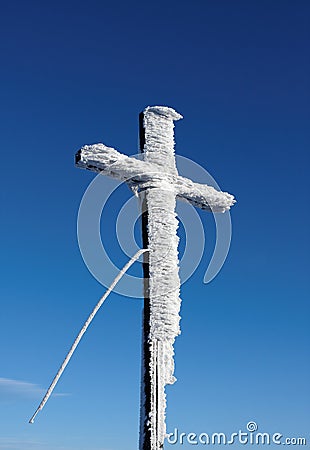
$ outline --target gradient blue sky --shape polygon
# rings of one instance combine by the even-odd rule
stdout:
[[[256,420],[260,430],[310,438],[309,431],[309,186],[309,43],[310,6],[308,1],[196,1],[116,2],[94,1],[14,1],[1,4],[1,276],[0,379],[0,450],[129,450],[137,447],[140,373],[141,302],[112,294],[80,346],[57,388],[58,396],[53,397],[34,425],[26,424],[87,313],[105,290],[86,269],[79,252],[76,235],[77,210],[84,191],[95,175],[74,168],[73,155],[83,144],[101,141],[131,155],[137,152],[138,114],[146,105],[170,105],[185,116],[176,128],[177,152],[199,163],[213,175],[223,189],[234,193],[239,203],[232,209],[233,237],[230,254],[220,275],[207,286],[202,281],[214,240],[213,221],[207,214],[199,211],[209,237],[201,265],[191,279],[182,287],[182,334],[176,341],[176,384],[168,389],[167,430],[177,427],[184,432],[232,432],[244,427],[249,420]],[[117,241],[110,245],[116,262],[124,262]],[[128,193],[124,188],[115,199],[120,208]]]

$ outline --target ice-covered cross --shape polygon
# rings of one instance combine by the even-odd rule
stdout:
[[[147,107],[140,115],[140,149],[143,154],[143,160],[131,158],[101,143],[84,146],[76,155],[76,166],[117,178],[128,183],[130,187],[142,200],[142,231],[144,248],[149,250],[144,257],[144,295],[143,332],[143,363],[141,401],[140,450],[160,450],[163,446],[166,432],[165,421],[166,398],[164,385],[175,383],[174,373],[173,346],[175,338],[179,333],[180,290],[178,248],[179,239],[177,235],[178,222],[176,218],[176,199],[183,199],[198,207],[215,212],[224,212],[234,204],[234,197],[230,194],[218,191],[212,187],[196,183],[179,175],[175,164],[174,143],[174,121],[181,119],[181,115],[171,108],[162,106]]]

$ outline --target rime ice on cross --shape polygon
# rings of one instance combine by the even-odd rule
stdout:
[[[140,149],[143,154],[143,160],[131,158],[101,143],[84,147],[76,154],[76,166],[111,176],[127,182],[129,186],[142,199],[142,223],[143,245],[150,250],[144,258],[144,284],[143,357],[140,434],[140,450],[158,450],[163,447],[166,432],[165,423],[165,414],[166,404],[165,385],[175,383],[174,373],[173,346],[175,338],[179,333],[180,288],[178,254],[178,240],[177,233],[178,223],[175,210],[177,198],[185,200],[198,207],[215,212],[224,212],[234,204],[234,197],[227,193],[217,191],[212,187],[196,183],[178,175],[175,162],[174,145],[174,122],[183,117],[171,108],[159,106],[146,108],[140,115]]]

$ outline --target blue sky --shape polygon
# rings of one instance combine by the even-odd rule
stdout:
[[[0,450],[126,450],[137,448],[140,374],[141,301],[112,294],[93,324],[61,380],[54,396],[32,426],[27,423],[83,320],[104,290],[88,271],[80,255],[76,235],[76,218],[82,195],[95,175],[74,168],[74,154],[82,145],[102,141],[128,154],[137,153],[138,113],[147,105],[170,105],[185,116],[176,126],[177,152],[206,168],[223,189],[235,194],[238,202],[232,211],[233,237],[229,256],[221,273],[208,286],[202,282],[214,241],[213,218],[199,211],[209,237],[200,267],[182,287],[182,334],[176,341],[176,385],[168,388],[167,431],[177,428],[185,432],[232,432],[244,427],[249,420],[255,420],[261,431],[280,432],[286,436],[309,436],[309,216],[308,200],[309,184],[309,3],[305,1],[288,2],[247,1],[139,2],[65,1],[41,2],[8,1],[1,6],[1,241],[0,414]],[[116,241],[109,246],[116,263],[125,261]],[[131,194],[124,188],[115,196],[115,205],[121,206]],[[106,218],[112,236],[114,218]]]

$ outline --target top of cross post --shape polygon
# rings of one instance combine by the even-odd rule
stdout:
[[[178,120],[183,118],[183,116],[177,112],[172,108],[165,106],[147,106],[143,112],[144,115],[146,115],[150,112],[162,116],[166,117],[167,119]]]

